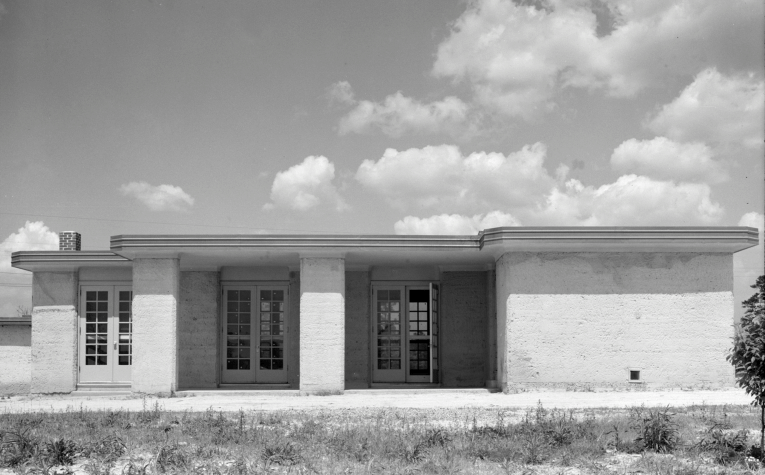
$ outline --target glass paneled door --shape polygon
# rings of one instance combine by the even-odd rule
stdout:
[[[286,342],[288,330],[288,286],[261,286],[245,285],[243,286],[224,286],[221,320],[222,347],[222,383],[287,383]]]
[[[438,284],[430,284],[426,286],[373,286],[373,382],[398,382],[427,383],[438,382]]]
[[[79,350],[79,382],[130,382],[132,362],[132,290],[130,286],[111,285],[107,286],[81,286],[78,326]]]

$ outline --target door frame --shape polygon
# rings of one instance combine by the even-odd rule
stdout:
[[[441,280],[426,280],[420,281],[408,280],[406,281],[370,281],[370,309],[369,322],[370,330],[368,334],[370,339],[369,351],[370,357],[369,367],[371,384],[381,383],[412,384],[441,383],[441,350],[440,346],[441,336]],[[406,366],[403,380],[390,381],[374,379],[377,360],[376,307],[377,300],[375,291],[381,288],[386,289],[401,290],[403,294],[401,301],[402,309],[401,326],[403,330],[401,337],[405,343],[402,347],[402,366]],[[428,290],[430,298],[428,308],[429,334],[430,343],[429,348],[430,370],[428,376],[410,376],[408,368],[409,342],[408,326],[409,320],[408,311],[409,296],[407,292],[412,289]],[[436,288],[438,305],[437,310],[438,330],[433,336],[433,321],[432,294],[434,286]],[[435,365],[434,359],[438,361]],[[436,353],[434,358],[434,348]]]
[[[77,384],[101,383],[120,384],[132,382],[132,364],[127,372],[131,374],[129,379],[115,379],[114,365],[118,362],[119,326],[118,292],[127,290],[133,293],[133,286],[131,281],[84,281],[79,283],[77,314],[77,344],[76,348],[77,368]],[[85,365],[85,345],[86,333],[84,328],[86,316],[86,290],[97,290],[108,290],[111,294],[109,300],[108,317],[107,358],[112,362],[107,364],[111,371],[111,379],[82,380],[82,369]],[[132,321],[132,298],[131,300],[131,323]]]
[[[218,361],[218,385],[255,384],[283,384],[289,382],[289,362],[292,356],[288,345],[291,339],[292,319],[290,301],[290,293],[291,287],[289,281],[237,281],[227,280],[220,283],[221,294],[217,325],[218,325],[217,353]],[[252,380],[242,381],[225,381],[227,341],[227,299],[226,290],[244,289],[252,289],[253,293],[251,316],[251,343]],[[259,366],[260,352],[260,310],[255,306],[259,299],[259,290],[268,288],[276,288],[285,291],[284,303],[283,360],[283,371],[276,377],[270,377],[265,371],[262,375]],[[258,325],[257,334],[252,331],[256,321]]]

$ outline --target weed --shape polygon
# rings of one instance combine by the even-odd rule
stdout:
[[[91,443],[89,447],[83,449],[84,454],[92,457],[96,457],[108,461],[115,461],[125,452],[126,446],[121,438],[115,434],[106,435],[106,436]]]
[[[45,454],[52,465],[70,465],[74,463],[74,460],[78,453],[78,448],[76,443],[70,439],[58,438],[46,443],[45,446]]]
[[[3,466],[16,467],[30,460],[37,455],[39,448],[37,441],[32,438],[29,434],[29,429],[17,432],[5,431],[0,431],[0,462]]]
[[[294,465],[298,463],[301,457],[295,445],[289,442],[284,442],[282,441],[271,444],[265,446],[262,453],[261,457],[263,461],[267,466],[274,465]]]
[[[644,449],[659,453],[670,453],[676,448],[679,442],[678,431],[677,425],[672,418],[674,414],[669,412],[669,408],[665,408],[663,411],[658,409],[646,409],[642,407],[632,409],[631,418],[632,428],[641,434],[634,440],[642,445]]]
[[[169,471],[176,471],[180,469],[185,470],[190,466],[190,459],[189,455],[184,448],[175,443],[161,446],[157,452],[155,459],[155,465],[160,473],[166,473]]]
[[[721,464],[728,465],[736,462],[740,462],[745,458],[747,451],[748,432],[744,429],[736,432],[726,431],[719,425],[715,423],[708,428],[707,432],[697,445],[698,448],[705,452],[711,453],[716,461]]]

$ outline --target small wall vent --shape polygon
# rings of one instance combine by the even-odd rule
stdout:
[[[633,369],[629,369],[629,381],[632,382],[640,382],[641,380],[641,374],[640,370]]]

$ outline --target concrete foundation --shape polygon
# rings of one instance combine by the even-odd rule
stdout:
[[[220,281],[218,272],[180,272],[180,299],[178,309],[178,339],[179,367],[178,384],[180,388],[215,388],[218,382],[217,364],[219,360],[218,337],[219,329],[218,316],[220,309]]]
[[[301,260],[300,281],[300,391],[305,394],[329,392],[340,393],[344,390],[345,348],[345,279],[344,260],[340,258],[325,258],[303,257]]]
[[[733,386],[733,369],[725,359],[733,332],[732,258],[730,254],[652,253],[507,253],[497,261],[497,285],[499,346],[498,365],[503,391],[512,392],[539,389],[591,390],[601,388],[624,390],[670,388],[713,388]],[[640,382],[629,382],[630,370],[640,370]]]
[[[67,393],[76,389],[77,375],[77,318],[78,296],[78,272],[34,272],[33,277],[33,303],[31,345],[31,375],[30,392],[35,393]]]
[[[178,259],[138,258],[133,261],[133,349],[132,388],[134,392],[157,394],[168,394],[178,389],[178,309],[180,272]]]

